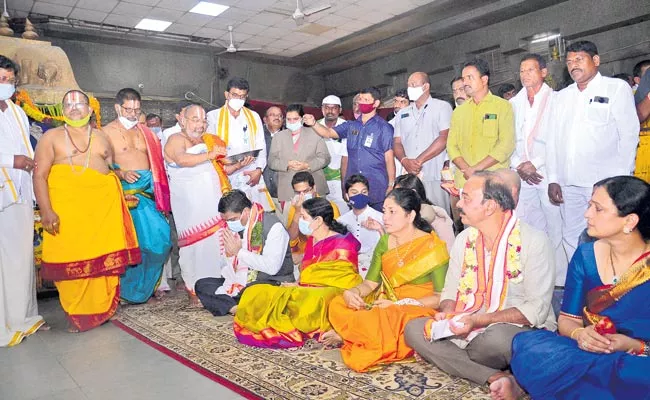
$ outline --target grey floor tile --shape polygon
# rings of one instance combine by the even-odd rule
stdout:
[[[4,347],[0,349],[0,368],[4,365],[11,365],[15,367],[24,363],[29,363],[44,358],[52,358],[53,355],[49,348],[41,339],[38,333],[37,333],[26,338],[18,345],[8,348]]]
[[[89,400],[80,388],[76,388],[74,389],[69,389],[57,392],[52,393],[42,397],[36,397],[31,400]]]
[[[0,366],[0,392],[2,395],[2,399],[19,400],[50,396],[59,391],[78,388],[76,383],[54,357],[49,358],[42,358],[30,363],[23,363],[16,367],[2,363]]]

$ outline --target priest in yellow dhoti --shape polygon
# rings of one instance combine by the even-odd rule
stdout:
[[[432,230],[431,226],[420,217],[420,200],[413,190],[397,188],[390,193],[384,203],[384,226],[387,233],[379,240],[369,270],[363,283],[346,291],[330,303],[329,319],[335,331],[323,336],[325,344],[335,344],[342,341],[341,355],[346,365],[355,371],[364,372],[382,365],[404,360],[413,355],[413,351],[405,342],[404,329],[409,320],[433,315],[439,303],[439,294],[443,289],[449,258],[446,245]]]
[[[63,98],[64,125],[47,131],[38,144],[35,157],[34,189],[39,206],[44,230],[42,262],[42,278],[55,281],[61,304],[68,318],[70,332],[84,331],[98,326],[112,317],[116,311],[119,303],[119,276],[124,273],[127,266],[140,263],[141,257],[133,224],[121,189],[119,177],[108,168],[112,163],[112,151],[107,137],[102,131],[94,129],[88,124],[90,112],[88,97],[80,91],[70,91]]]

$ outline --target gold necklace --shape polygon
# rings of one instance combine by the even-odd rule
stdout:
[[[394,236],[396,245],[395,249],[397,256],[398,260],[397,264],[400,268],[404,266],[404,262],[403,258],[405,258],[400,255],[399,249],[400,245],[397,236]],[[411,240],[407,248],[405,257],[408,256],[414,240]]]

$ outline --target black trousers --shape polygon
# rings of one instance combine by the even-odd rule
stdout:
[[[225,280],[224,278],[201,278],[195,284],[195,291],[204,307],[215,316],[223,316],[228,314],[230,309],[238,304],[239,300],[241,297],[241,291],[237,296],[233,297],[223,294],[215,294],[216,290],[224,284]]]

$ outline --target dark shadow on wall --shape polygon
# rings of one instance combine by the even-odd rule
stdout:
[[[311,77],[310,76],[300,72],[296,72],[291,75],[285,88],[282,97],[285,100],[286,104],[295,103],[299,103],[303,104],[308,102],[311,93],[314,85]]]

